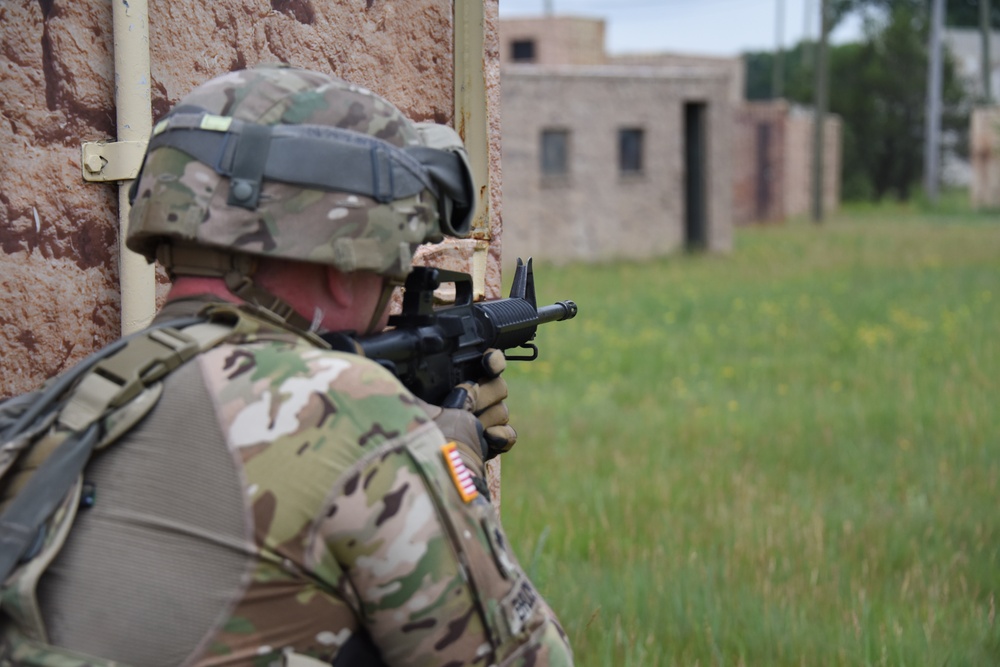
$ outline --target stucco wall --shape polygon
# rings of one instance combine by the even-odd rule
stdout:
[[[728,250],[732,244],[730,160],[729,155],[733,111],[728,92],[730,81],[721,70],[647,68],[506,66],[503,72],[502,109],[505,131],[503,140],[505,263],[511,263],[516,256],[530,256],[555,262],[654,257],[678,249],[684,242],[684,193],[683,113],[685,101],[707,102],[707,165],[708,247],[713,250]],[[540,134],[545,127],[570,130],[570,173],[565,177],[542,176],[540,164]],[[645,132],[644,168],[641,175],[619,175],[617,134],[620,128],[643,128]]]
[[[0,3],[0,141],[7,152],[0,188],[0,354],[3,358],[0,397],[28,390],[118,336],[117,184],[85,184],[81,177],[80,144],[89,141],[113,141],[116,137],[111,19],[113,6],[106,0],[11,0]],[[377,91],[416,120],[453,121],[453,21],[451,0],[370,1],[335,4],[316,0],[217,0],[212,3],[151,0],[149,14],[153,117],[158,117],[195,85],[220,73],[265,62],[281,61],[338,75]],[[487,27],[485,63],[490,110],[499,106],[497,0],[484,0]],[[499,238],[499,120],[490,117],[490,177],[495,195],[491,223]],[[490,250],[489,292],[496,293],[499,282],[499,244]]]

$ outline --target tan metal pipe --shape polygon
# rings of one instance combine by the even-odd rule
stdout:
[[[454,34],[454,126],[462,137],[467,150],[478,194],[476,215],[473,221],[471,238],[453,242],[453,250],[461,254],[462,246],[470,259],[468,271],[473,277],[474,293],[478,299],[490,291],[486,283],[487,259],[491,238],[490,213],[489,132],[486,76],[485,35],[486,19],[485,0],[455,0],[453,4]],[[494,506],[499,511],[501,503],[501,464],[499,456],[486,463],[487,481]],[[500,285],[493,285],[496,293]]]
[[[490,191],[488,113],[485,74],[484,44],[485,14],[484,1],[455,1],[454,10],[454,126],[463,139],[468,154],[474,182],[478,185],[476,214],[472,224],[472,237],[455,244],[470,246],[471,265],[468,272],[473,276],[474,293],[478,299],[487,293],[486,274],[490,235]]]
[[[115,95],[117,111],[117,138],[119,142],[148,141],[151,131],[151,94],[148,13],[148,0],[113,0],[113,24]],[[132,180],[124,180],[119,184],[119,259],[121,302],[121,327],[123,335],[134,332],[148,325],[155,313],[155,269],[139,255],[127,250],[124,243],[130,208],[128,193]]]

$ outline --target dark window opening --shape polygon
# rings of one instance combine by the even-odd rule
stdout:
[[[622,173],[640,173],[643,169],[643,149],[644,131],[641,129],[623,129],[619,131],[619,168]]]
[[[512,60],[515,62],[534,62],[536,57],[535,52],[535,41],[531,39],[513,40],[511,44],[512,48]]]
[[[546,129],[541,132],[541,169],[543,175],[564,175],[568,173],[569,132],[565,130]]]

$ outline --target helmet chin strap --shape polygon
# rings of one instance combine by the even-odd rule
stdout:
[[[286,301],[254,283],[251,278],[258,266],[258,260],[250,255],[223,251],[203,246],[183,244],[161,244],[157,249],[157,259],[167,270],[171,278],[177,275],[188,275],[221,278],[230,292],[248,303],[268,311],[282,321],[295,328],[308,332],[311,327],[310,321],[296,312]]]
[[[378,332],[378,326],[382,318],[382,316],[396,287],[400,286],[404,283],[397,279],[385,277],[379,298],[368,325],[364,333],[366,335],[370,335]]]
[[[257,268],[258,262],[256,257],[250,255],[223,251],[204,246],[181,244],[161,244],[157,250],[157,259],[167,270],[171,278],[177,275],[189,275],[221,278],[230,292],[248,303],[268,311],[289,325],[306,332],[316,331],[316,322],[312,322],[300,314],[286,301],[253,282],[252,277]],[[364,334],[369,335],[378,332],[381,319],[395,288],[404,284],[401,279],[385,276],[380,295]]]
[[[304,331],[310,331],[312,326],[310,321],[295,311],[293,307],[284,300],[252,282],[250,276],[233,270],[226,273],[223,278],[228,289],[234,294],[249,303],[268,311],[291,326]]]

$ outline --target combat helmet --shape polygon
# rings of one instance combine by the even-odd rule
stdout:
[[[419,244],[468,235],[474,208],[474,188],[466,153],[458,134],[448,126],[412,122],[388,101],[364,88],[318,72],[285,66],[264,66],[224,74],[196,88],[155,125],[140,174],[131,188],[132,209],[126,245],[150,260],[157,259],[173,274],[221,276],[233,292],[253,302],[275,298],[251,283],[257,257],[272,257],[331,265],[343,271],[371,270],[398,283],[409,273],[414,250]]]

